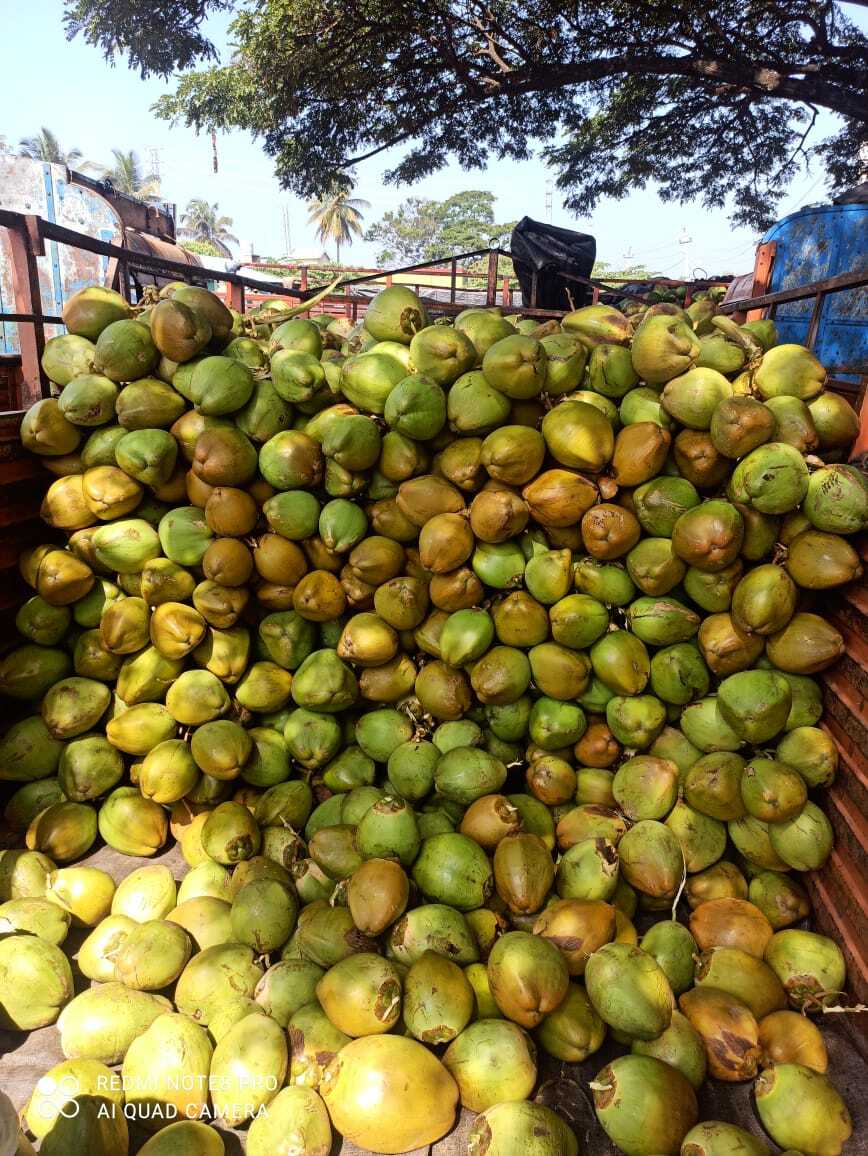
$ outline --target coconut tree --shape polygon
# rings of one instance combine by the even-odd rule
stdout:
[[[31,137],[22,138],[19,143],[19,155],[47,162],[72,165],[81,160],[83,155],[79,149],[75,148],[64,150],[57,136],[46,126],[42,126],[37,134]]]
[[[230,232],[234,220],[230,217],[219,214],[219,203],[212,204],[201,198],[195,198],[189,201],[181,220],[181,232],[194,240],[221,244],[225,246],[231,243],[237,244],[239,239]]]
[[[334,241],[336,248],[336,263],[340,265],[340,249],[342,244],[351,244],[353,237],[362,235],[363,209],[371,207],[365,199],[350,197],[351,188],[335,184],[325,195],[308,203],[308,223],[315,225],[317,238],[325,244],[330,240]]]
[[[115,148],[111,150],[115,162],[109,166],[100,166],[100,175],[111,183],[116,191],[129,195],[145,199],[159,196],[159,179],[153,174],[145,174],[141,161],[135,150],[124,150]]]

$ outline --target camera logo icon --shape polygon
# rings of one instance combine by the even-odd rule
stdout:
[[[77,1098],[81,1091],[80,1081],[73,1074],[64,1074],[59,1080],[47,1075],[42,1077],[37,1083],[36,1088],[42,1098],[37,1106],[37,1112],[43,1119],[52,1119],[59,1115],[67,1119],[74,1119],[79,1115],[80,1105]]]

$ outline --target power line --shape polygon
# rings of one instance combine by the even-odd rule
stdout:
[[[671,251],[673,247],[673,242],[671,241],[653,248],[640,250],[634,252],[632,255],[640,257],[666,251]]]

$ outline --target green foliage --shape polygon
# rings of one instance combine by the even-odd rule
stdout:
[[[155,175],[144,173],[139,156],[134,150],[125,151],[115,148],[111,150],[115,162],[109,166],[99,166],[100,177],[109,180],[117,191],[128,195],[142,198],[157,197],[159,193],[159,180]]]
[[[22,138],[19,144],[19,155],[51,163],[57,163],[72,165],[80,161],[83,155],[79,149],[73,148],[65,151],[56,135],[47,126],[42,126],[39,132],[33,137]]]
[[[594,265],[590,276],[596,279],[606,281],[610,279],[628,279],[632,281],[642,281],[653,280],[658,274],[641,264],[628,266],[621,269],[613,268],[609,262],[597,260]]]
[[[495,223],[494,211],[495,195],[485,190],[464,190],[442,201],[411,197],[394,212],[388,212],[366,232],[365,239],[380,245],[376,259],[382,264],[414,263],[488,247],[491,239],[506,240],[515,222]]]
[[[229,231],[233,224],[233,218],[219,214],[219,206],[216,202],[212,204],[201,198],[194,198],[189,201],[181,219],[181,235],[196,241],[209,243],[215,251],[215,255],[224,255],[216,241],[225,246],[231,243],[238,243],[237,238]]]
[[[341,184],[335,184],[323,197],[314,199],[308,205],[308,224],[316,224],[316,237],[325,244],[332,240],[336,247],[336,260],[340,263],[340,248],[342,244],[350,244],[354,236],[362,236],[363,209],[370,207],[368,202],[360,198],[354,198],[350,196],[351,187]]]
[[[189,240],[180,240],[180,247],[191,253],[216,257],[223,257],[225,254],[209,241]]]
[[[167,76],[175,70],[189,67],[198,61],[216,58],[214,47],[199,28],[206,15],[233,8],[232,0],[171,0],[161,3],[158,20],[152,7],[134,0],[70,0],[65,5],[64,23],[69,39],[80,33],[89,44],[102,48],[106,59],[112,62],[116,55],[128,55],[131,66],[139,70],[143,78],[153,74]]]
[[[808,157],[818,158],[834,188],[860,180],[860,146],[868,140],[864,79],[868,61],[868,40],[836,0],[716,0],[712,3],[561,0],[373,0],[236,0],[229,32],[233,57],[211,65],[217,50],[200,29],[206,16],[229,7],[228,0],[164,0],[158,19],[136,0],[66,0],[66,29],[101,47],[110,59],[124,54],[139,71],[164,75],[203,61],[207,67],[180,77],[174,92],[158,101],[159,114],[202,130],[243,128],[261,139],[284,186],[305,197],[322,195],[357,163],[401,145],[387,181],[410,183],[456,160],[466,169],[484,167],[490,156],[523,160],[539,153],[555,168],[567,208],[586,214],[602,197],[621,197],[654,181],[665,200],[699,199],[708,206],[732,205],[735,222],[763,227],[771,221],[792,177]],[[819,108],[833,111],[844,124],[837,138],[816,142],[811,135]]]
[[[327,266],[310,266],[308,269],[308,285],[309,289],[316,289],[321,288],[331,283],[335,277],[335,265]]]

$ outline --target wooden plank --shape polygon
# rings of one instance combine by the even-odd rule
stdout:
[[[486,294],[486,304],[491,307],[496,303],[499,250],[495,249],[489,252],[488,259]],[[531,305],[536,305],[536,301],[532,299]]]
[[[834,692],[837,697],[846,707],[853,720],[859,724],[864,732],[868,727],[868,709],[864,695],[857,690],[853,683],[842,670],[843,663],[830,670],[824,672],[824,681]]]
[[[845,606],[839,603],[832,609],[827,610],[825,616],[830,623],[840,632],[845,642],[847,657],[859,665],[868,675],[868,643],[864,631],[864,625],[861,621],[855,622],[847,615]]]
[[[834,292],[847,289],[854,289],[868,284],[868,269],[858,272],[850,272],[795,288],[779,291],[745,299],[727,302],[720,307],[722,312],[731,313],[768,307],[809,298],[820,292]]]
[[[14,227],[9,227],[8,231],[16,312],[31,314],[34,319],[32,323],[21,327],[18,334],[21,360],[21,407],[26,408],[48,393],[49,385],[48,380],[40,364],[45,343],[44,323],[41,308],[41,292],[38,268],[31,235],[26,228],[26,219],[16,214],[19,218]]]
[[[49,477],[47,472],[39,461],[29,456],[25,458],[17,458],[10,460],[0,460],[0,485],[9,485],[17,482],[39,480],[40,484],[45,485],[49,484]]]
[[[32,218],[39,221],[39,231],[41,238],[76,247],[83,250],[127,262],[130,268],[142,269],[159,274],[169,272],[186,279],[194,278],[221,281],[245,286],[274,295],[300,298],[299,290],[288,289],[280,283],[264,283],[240,275],[157,257],[112,244],[39,218]],[[10,229],[10,236],[27,221],[25,215],[0,209],[0,226]],[[32,308],[21,311],[31,312]]]
[[[771,277],[777,246],[776,242],[765,242],[758,246],[755,259],[753,284],[751,291],[751,298],[767,293],[771,283]],[[747,311],[746,320],[761,319],[764,311],[760,308]]]
[[[0,571],[15,569],[17,573],[18,562],[23,549],[45,538],[44,527],[43,523],[35,523],[31,526],[17,527],[14,538],[6,539],[0,539]],[[12,580],[9,575],[3,574],[0,578],[0,587]]]
[[[228,286],[228,307],[237,311],[243,313],[245,308],[245,289],[244,285],[238,285],[230,282]]]
[[[868,843],[868,829],[865,818],[846,795],[842,788],[836,784],[836,788],[828,793],[823,801],[823,807],[835,834],[836,846],[844,851],[853,864],[854,870],[861,870],[860,859],[864,864],[864,853]],[[834,872],[830,867],[828,874],[833,876]]]
[[[856,999],[861,1003],[868,1003],[868,952],[863,938],[856,929],[850,913],[840,908],[833,897],[826,873],[812,872],[806,878],[806,884],[812,899],[816,921],[820,929],[838,942],[848,963],[848,977]]]
[[[15,526],[23,522],[28,521],[38,516],[41,504],[41,497],[37,495],[28,501],[16,502],[4,502],[0,507],[0,527]]]
[[[838,749],[840,758],[846,766],[847,771],[859,784],[863,790],[868,791],[868,770],[865,763],[864,753],[865,747],[859,745],[838,726],[834,719],[827,715],[820,722],[820,728],[830,735]]]
[[[827,294],[823,292],[819,292],[816,296],[809,324],[805,342],[806,348],[813,349],[816,340],[823,308]]]
[[[31,312],[24,313],[2,312],[0,315],[0,321],[18,322],[32,322],[36,319],[38,315]],[[44,323],[51,324],[63,324],[63,318],[55,315],[41,315],[41,319]]]
[[[852,584],[842,590],[842,598],[868,620],[868,587]],[[860,555],[868,561],[868,538],[860,543]]]

